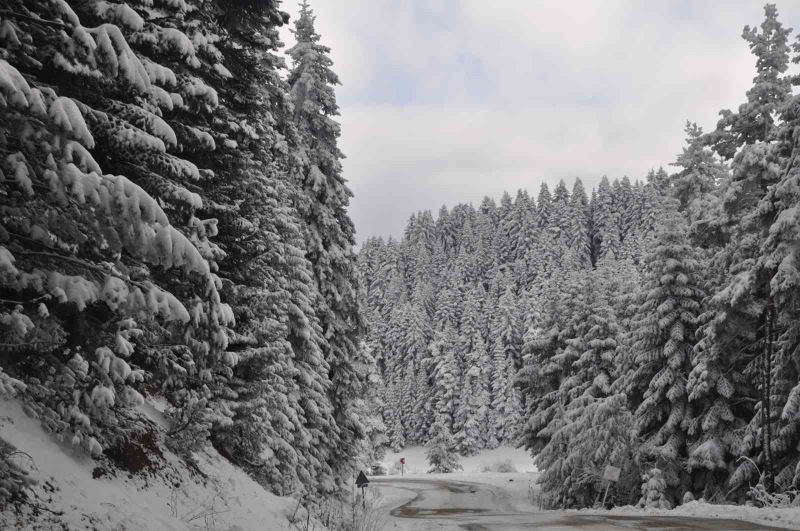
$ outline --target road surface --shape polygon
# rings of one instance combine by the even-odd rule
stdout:
[[[515,510],[501,488],[461,481],[436,479],[404,479],[372,478],[370,487],[376,487],[385,501],[385,530],[450,531],[498,531],[537,530],[562,531],[572,530],[589,531],[611,531],[632,530],[655,531],[716,530],[733,531],[737,530],[788,531],[784,529],[733,520],[711,519],[677,516],[633,516],[567,513],[556,511],[526,512]]]

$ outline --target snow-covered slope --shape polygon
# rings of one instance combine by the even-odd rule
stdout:
[[[17,464],[31,471],[31,476],[36,480],[34,505],[27,505],[23,514],[14,514],[13,510],[0,511],[0,528],[11,528],[19,525],[27,529],[51,529],[62,523],[69,529],[130,530],[165,530],[214,529],[236,531],[258,530],[282,531],[291,529],[287,516],[295,509],[291,499],[277,497],[267,492],[240,470],[233,466],[210,447],[197,456],[198,470],[193,470],[176,456],[163,449],[165,465],[155,475],[130,475],[126,472],[106,473],[99,477],[98,462],[57,441],[53,436],[42,429],[38,420],[27,417],[18,401],[0,398],[0,437],[17,448],[18,452],[13,458]]]

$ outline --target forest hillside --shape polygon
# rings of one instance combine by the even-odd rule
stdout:
[[[774,5],[766,5],[762,24],[744,29],[742,36],[756,63],[752,84],[736,110],[722,110],[716,128],[706,132],[692,122],[686,124],[686,145],[670,166],[639,178],[603,178],[595,189],[587,190],[580,179],[551,188],[542,184],[536,195],[524,190],[476,205],[466,204],[412,214],[402,239],[370,238],[360,250],[359,263],[366,292],[369,349],[378,363],[384,385],[379,408],[393,449],[440,440],[442,431],[451,436],[450,451],[468,455],[506,443],[527,447],[542,473],[540,484],[552,506],[593,506],[604,489],[602,474],[608,464],[621,469],[621,479],[612,489],[613,504],[637,503],[667,507],[700,497],[712,501],[757,499],[763,493],[792,491],[800,485],[800,348],[798,322],[800,303],[800,98],[796,94],[800,79],[790,67],[800,61],[800,41],[793,43]]]

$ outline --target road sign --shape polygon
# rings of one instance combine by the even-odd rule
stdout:
[[[603,499],[603,508],[607,507],[606,506],[606,502],[609,489],[611,482],[618,482],[620,475],[620,468],[609,465],[605,468],[603,475],[603,479],[608,481],[607,485]]]
[[[603,475],[603,479],[612,482],[617,482],[619,479],[621,470],[617,467],[611,466],[610,465],[605,468]]]
[[[400,462],[403,466],[405,463],[405,458],[403,457],[400,458]]]
[[[356,479],[356,486],[361,489],[362,493],[362,505],[365,509],[365,503],[366,499],[365,495],[365,491],[364,489],[368,486],[369,482],[368,478],[366,476],[363,471],[360,471]]]

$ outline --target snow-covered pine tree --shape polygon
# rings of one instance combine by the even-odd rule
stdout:
[[[559,391],[560,407],[555,419],[548,428],[555,428],[550,438],[536,457],[537,464],[543,471],[539,481],[549,496],[551,503],[559,502],[563,505],[582,506],[590,505],[599,493],[599,471],[606,465],[615,445],[620,442],[617,431],[601,432],[612,440],[596,439],[590,441],[581,437],[586,430],[595,428],[595,433],[600,434],[593,417],[599,403],[610,396],[612,384],[616,377],[617,345],[620,334],[613,312],[603,297],[602,291],[592,275],[576,282],[580,289],[569,317],[572,337],[565,339],[565,348],[553,359],[565,369],[565,377],[560,381]],[[603,423],[602,428],[609,429],[608,425]],[[613,420],[621,421],[620,415]]]
[[[438,241],[441,243],[443,251],[446,255],[452,255],[458,250],[458,232],[457,227],[446,206],[443,205],[440,209],[439,214],[436,220],[436,233]]]
[[[547,226],[551,223],[552,209],[552,201],[553,199],[548,186],[547,183],[543,182],[540,187],[537,197],[537,214],[536,225],[541,229]]]
[[[460,372],[458,336],[455,327],[451,322],[447,322],[443,330],[437,333],[431,346],[432,358],[434,365],[432,373],[432,390],[437,420],[441,421],[452,434],[455,430],[455,417],[461,395],[462,378]]]
[[[643,476],[643,481],[641,489],[642,495],[639,501],[639,507],[662,509],[671,509],[675,504],[669,499],[669,487],[667,479],[661,469],[655,467],[648,470]]]
[[[531,221],[530,213],[531,207],[531,199],[526,190],[520,189],[517,193],[514,202],[511,227],[509,233],[515,253],[514,260],[520,260],[524,257],[528,247],[528,237],[530,230],[529,224]]]
[[[459,462],[459,457],[454,440],[447,426],[446,421],[440,416],[432,426],[430,440],[427,444],[427,448],[426,456],[431,467],[427,473],[449,473],[463,469]]]
[[[561,382],[569,377],[571,368],[563,363],[567,342],[575,337],[574,322],[573,317],[580,292],[576,275],[562,275],[541,294],[541,312],[543,317],[537,328],[523,347],[523,366],[517,377],[517,384],[525,400],[523,423],[520,427],[518,440],[535,456],[539,454],[562,424],[565,399],[561,394]]]
[[[577,265],[582,268],[587,269],[591,268],[591,247],[589,213],[589,201],[585,189],[581,180],[576,178],[570,197],[570,214],[568,218],[569,227],[567,231],[568,243],[568,247],[575,250]]]
[[[476,230],[471,217],[467,217],[462,225],[458,240],[459,244],[458,249],[458,254],[456,258],[456,267],[463,277],[463,282],[469,284],[481,282],[483,278],[483,273],[480,266],[478,254],[479,244]]]
[[[747,102],[740,105],[736,113],[729,110],[723,110],[715,131],[709,134],[709,142],[717,153],[725,159],[732,159],[742,145],[761,142],[773,134],[778,113],[791,93],[791,79],[784,75],[789,66],[790,52],[788,41],[791,29],[785,28],[778,19],[778,11],[775,4],[765,4],[765,17],[759,28],[745,26],[741,37],[747,41],[751,51],[756,57],[756,66],[757,72],[752,86],[747,93]]]
[[[399,382],[399,376],[395,376],[393,380],[387,382],[383,397],[384,406],[382,414],[389,446],[393,451],[398,452],[406,446],[406,434],[405,429],[402,423],[401,410],[397,405],[400,401],[399,395],[401,392]]]
[[[514,438],[522,409],[521,397],[514,383],[517,371],[521,364],[521,336],[516,294],[507,275],[501,275],[500,287],[502,292],[493,315],[490,327],[493,366],[492,377],[492,397],[494,438],[500,443],[510,442]]]
[[[354,228],[346,210],[352,193],[345,184],[340,163],[343,156],[336,145],[341,128],[334,118],[338,113],[334,87],[340,82],[331,68],[330,49],[322,44],[314,26],[314,16],[307,2],[303,2],[294,29],[297,44],[286,52],[293,60],[288,80],[294,105],[294,118],[301,141],[299,146],[300,181],[306,197],[298,200],[298,208],[305,223],[306,255],[311,263],[320,297],[314,302],[322,329],[324,340],[321,345],[324,358],[328,365],[331,385],[328,391],[339,431],[339,441],[331,441],[331,462],[338,470],[337,477],[348,477],[353,457],[351,453],[363,431],[356,414],[352,410],[353,403],[364,391],[364,384],[355,367],[362,359],[357,346],[364,327],[355,276]]]
[[[673,164],[682,170],[671,177],[671,193],[679,202],[679,210],[687,213],[690,217],[690,222],[702,216],[702,205],[707,196],[717,188],[726,175],[726,169],[716,158],[714,154],[705,144],[705,140],[702,129],[695,124],[687,121],[685,129],[686,135],[686,145]]]
[[[691,352],[695,342],[695,333],[702,295],[698,280],[696,252],[688,241],[685,220],[671,207],[664,213],[655,241],[655,246],[645,260],[645,273],[640,302],[631,323],[633,370],[627,377],[627,392],[635,411],[636,430],[644,439],[644,453],[652,458],[658,468],[664,471],[672,500],[678,500],[688,488],[687,479],[682,471],[687,456],[687,434],[691,413],[688,398],[687,381],[691,368]]]
[[[475,226],[477,233],[477,245],[476,254],[477,268],[481,275],[481,280],[486,288],[491,277],[491,272],[496,264],[496,257],[492,251],[492,245],[494,233],[496,226],[496,206],[491,198],[485,197],[482,202],[478,211]]]
[[[22,396],[50,430],[97,455],[103,448],[149,428],[132,407],[142,403],[142,385],[167,393],[183,414],[184,426],[200,434],[221,416],[205,405],[236,363],[236,356],[222,355],[228,343],[227,326],[233,324],[232,311],[220,301],[216,262],[225,254],[209,239],[217,234],[216,221],[197,218],[204,201],[191,184],[209,173],[177,155],[180,136],[161,116],[177,106],[191,119],[212,109],[218,103],[211,88],[187,74],[179,79],[163,62],[165,50],[177,44],[188,70],[210,67],[210,61],[199,61],[191,48],[179,46],[190,40],[179,30],[166,31],[147,13],[139,13],[126,4],[13,1],[4,5],[0,48],[3,184],[0,202],[4,338],[3,349],[17,352],[7,371],[34,379]],[[164,8],[165,20],[190,8],[184,4]]]
[[[796,454],[792,449],[797,447],[800,436],[800,371],[798,367],[798,354],[795,348],[797,333],[797,304],[796,277],[798,262],[795,250],[798,240],[796,210],[800,200],[800,169],[797,162],[800,155],[800,149],[796,141],[800,118],[797,111],[798,99],[795,95],[782,112],[785,125],[781,135],[785,146],[791,146],[791,153],[781,181],[769,192],[765,200],[772,204],[771,213],[774,219],[762,251],[762,268],[772,268],[775,273],[770,282],[770,291],[777,315],[773,315],[776,341],[774,370],[777,377],[774,386],[777,397],[775,409],[780,418],[775,438],[776,447],[774,451],[776,485],[787,485],[800,486],[800,463]],[[800,47],[795,43],[795,51],[800,53]]]
[[[473,330],[470,336],[469,347],[465,356],[463,382],[457,417],[463,418],[463,422],[455,437],[457,448],[461,455],[474,455],[487,445],[487,429],[489,425],[489,411],[491,406],[490,383],[491,360],[485,343],[478,330]]]
[[[616,207],[613,189],[609,180],[604,175],[598,187],[596,198],[593,204],[593,264],[610,255],[614,258],[621,258],[621,244],[619,230],[619,213]]]
[[[570,207],[570,196],[563,178],[555,188],[553,194],[550,221],[551,230],[559,244],[566,246],[570,239],[569,231],[571,227],[571,221],[572,211]]]
[[[333,484],[324,441],[335,439],[335,424],[325,388],[329,387],[327,368],[320,351],[321,330],[310,301],[316,298],[311,269],[303,254],[304,243],[297,212],[293,206],[299,190],[291,178],[288,152],[296,150],[298,139],[292,128],[288,86],[280,79],[277,28],[287,17],[272,3],[204,3],[201,9],[190,8],[182,18],[170,21],[191,35],[203,68],[194,75],[210,86],[207,95],[220,101],[213,114],[208,112],[186,123],[187,114],[175,108],[183,123],[174,125],[183,155],[214,170],[203,177],[202,190],[205,198],[203,212],[218,219],[218,242],[227,255],[219,265],[223,296],[231,302],[237,322],[229,344],[229,354],[241,360],[229,381],[232,393],[223,389],[216,398],[233,416],[231,423],[217,423],[212,440],[220,451],[249,471],[259,482],[280,493],[292,492],[299,484],[330,489]],[[184,69],[182,56],[170,56],[170,66],[177,71]],[[205,64],[206,58],[224,59],[226,64]],[[215,146],[214,156],[208,156],[202,146]],[[140,46],[153,46],[145,39]]]
[[[500,205],[498,210],[499,220],[495,233],[494,246],[494,252],[498,259],[498,264],[508,264],[513,262],[516,258],[517,250],[516,246],[518,242],[517,237],[520,227],[520,220],[516,215],[518,212],[515,208],[510,195],[506,191],[501,198]]]
[[[628,244],[629,236],[633,237],[635,234],[639,213],[636,207],[634,190],[629,178],[625,176],[621,179],[615,180],[613,186],[615,198],[615,202],[619,216],[619,229],[620,239],[624,247]]]
[[[460,310],[459,306],[462,298],[460,291],[460,278],[453,264],[444,274],[443,284],[437,295],[435,304],[434,327],[438,330],[443,330],[448,323],[457,327],[460,317]]]
[[[428,315],[417,298],[407,306],[407,319],[403,333],[394,344],[399,347],[398,369],[404,371],[406,378],[402,409],[409,441],[418,443],[426,440],[429,428],[433,420],[434,406],[431,402],[433,398],[433,391],[430,384],[430,375],[435,366],[435,361],[431,356],[431,345],[434,335]]]
[[[703,399],[704,428],[699,448],[719,442],[716,461],[709,452],[700,456],[698,463],[709,470],[720,470],[726,454],[753,457],[764,470],[768,490],[773,486],[772,434],[778,411],[772,409],[772,365],[774,353],[769,351],[774,342],[769,339],[775,323],[770,284],[775,265],[759,266],[773,210],[760,202],[783,178],[791,142],[780,142],[779,110],[786,108],[791,96],[790,77],[785,75],[789,62],[788,30],[781,26],[775,6],[768,3],[765,7],[765,18],[759,29],[746,27],[743,35],[756,59],[756,75],[746,101],[735,113],[723,111],[716,130],[708,135],[708,141],[723,158],[733,158],[731,175],[721,185],[719,219],[704,222],[719,233],[718,241],[726,246],[716,256],[711,271],[720,272],[710,312],[701,331],[702,339],[696,361],[698,372],[696,396]],[[748,460],[743,460],[731,474],[728,487],[741,490],[759,477]],[[745,400],[757,400],[755,408],[739,406],[731,416],[720,405],[728,406],[734,394]],[[720,434],[740,425],[742,420],[750,423],[731,437]],[[718,388],[713,385],[716,380],[724,384]]]
[[[466,290],[463,301],[461,318],[458,329],[457,347],[458,351],[457,359],[460,378],[460,395],[457,400],[453,426],[454,433],[461,432],[467,420],[473,413],[468,406],[470,396],[465,388],[467,381],[466,372],[476,363],[470,358],[475,343],[479,338],[482,342],[482,336],[480,328],[480,317],[484,293],[481,284],[474,284]],[[483,346],[484,352],[486,348],[484,342]]]
[[[371,470],[375,466],[379,466],[391,441],[387,436],[387,430],[383,420],[383,410],[385,406],[382,396],[382,392],[385,387],[385,383],[378,371],[371,352],[367,345],[362,345],[359,350],[365,354],[367,363],[360,364],[355,368],[362,373],[362,378],[367,382],[366,393],[356,401],[355,407],[359,418],[364,428],[365,436],[359,440],[359,449],[354,453],[358,456],[359,468]]]
[[[747,263],[747,279],[751,292],[765,292],[767,297],[761,318],[762,322],[759,371],[761,392],[755,415],[748,428],[752,434],[757,426],[761,429],[762,449],[761,459],[766,488],[785,490],[800,483],[800,458],[795,450],[800,442],[800,371],[798,363],[797,340],[798,335],[797,318],[798,257],[796,249],[799,241],[797,209],[800,202],[800,165],[797,161],[800,150],[797,141],[797,133],[800,128],[799,98],[794,96],[782,107],[775,138],[768,148],[768,160],[776,161],[780,169],[774,185],[768,186],[765,194],[747,220],[745,227],[760,243],[756,259]],[[734,175],[747,165],[737,157],[734,161]]]

